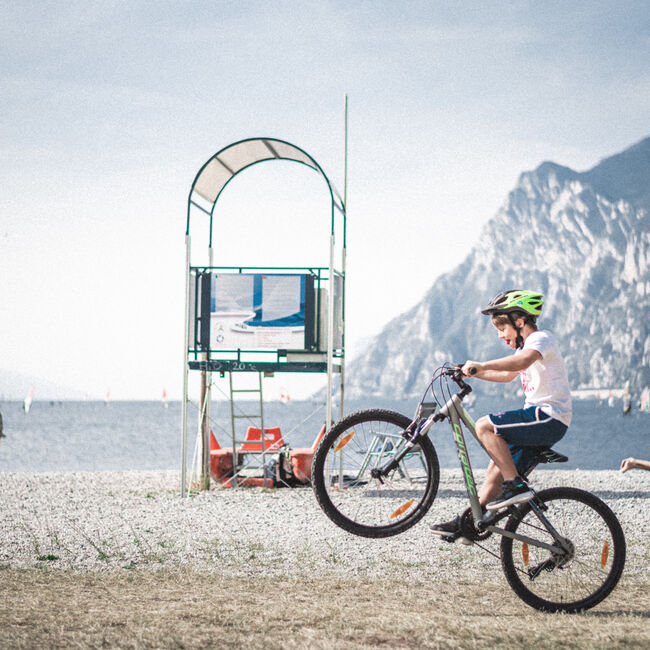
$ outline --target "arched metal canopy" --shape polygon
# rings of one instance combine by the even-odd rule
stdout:
[[[346,213],[345,202],[315,159],[300,148],[285,141],[273,138],[249,138],[229,145],[219,151],[206,161],[197,174],[189,191],[185,240],[186,244],[185,319],[182,419],[183,419],[181,446],[182,464],[181,474],[182,492],[185,496],[186,478],[186,456],[189,350],[190,303],[191,283],[191,244],[190,221],[193,206],[209,216],[208,267],[200,267],[204,270],[214,269],[212,242],[214,211],[221,194],[230,181],[238,174],[252,165],[265,161],[276,160],[289,160],[308,166],[317,172],[327,184],[331,201],[331,228],[329,247],[329,264],[327,277],[329,294],[327,301],[327,350],[326,354],[327,388],[327,409],[326,422],[328,429],[332,422],[332,380],[334,369],[334,331],[335,277],[340,283],[340,297],[344,296],[346,257]],[[344,375],[344,307],[342,302],[340,313],[340,353],[339,360],[341,413],[343,413]],[[340,271],[335,269],[335,211],[342,215],[342,235],[340,243],[341,264]],[[209,448],[208,427],[203,426],[204,474],[209,462],[205,450]],[[322,372],[320,360],[311,359],[303,364],[312,364],[316,372]],[[209,367],[211,360],[208,352],[206,361],[198,363],[206,365],[197,369],[212,373]],[[205,401],[207,416],[209,420],[210,387],[208,382]],[[347,99],[346,95],[346,149],[345,186],[347,190]],[[276,370],[281,370],[283,366],[290,372],[288,360],[282,363],[278,362]],[[247,371],[250,364],[238,363],[236,370]],[[238,350],[236,360],[240,359]],[[233,449],[235,444],[233,432]]]
[[[193,205],[210,215],[212,221],[215,206],[222,192],[227,185],[238,173],[257,163],[269,160],[290,160],[306,165],[320,174],[327,184],[332,199],[332,212],[336,209],[345,216],[344,201],[323,170],[313,157],[300,148],[285,141],[273,138],[250,138],[229,145],[212,156],[202,167],[197,174],[191,187],[189,198],[187,226],[186,234],[190,234],[190,219],[189,208]],[[332,230],[334,229],[334,215],[332,214]]]

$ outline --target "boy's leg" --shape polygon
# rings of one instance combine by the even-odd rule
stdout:
[[[479,500],[485,516],[486,508],[486,504],[492,501],[501,492],[503,484],[503,478],[499,469],[492,459],[490,460],[485,479],[478,492]],[[430,525],[430,530],[444,539],[449,542],[453,542],[457,540],[464,544],[472,544],[472,542],[463,538],[460,528],[460,515],[451,520]]]
[[[530,466],[531,457],[531,448],[537,446],[549,446],[561,438],[566,431],[567,427],[544,412],[538,407],[533,406],[522,409],[493,414],[480,419],[480,439],[501,471],[504,481],[501,493],[492,501],[486,504],[487,510],[497,510],[506,506],[524,502],[530,499],[534,494],[522,477]],[[504,446],[507,450],[507,459],[503,451]],[[516,466],[513,455],[518,459]]]
[[[497,414],[492,416],[503,430],[500,435],[496,433],[496,428],[489,416],[481,417],[476,424],[477,435],[493,458],[488,467],[486,478],[479,491],[479,501],[484,510],[497,510],[502,507],[528,500],[534,495],[523,479],[519,480],[526,472],[534,459],[528,450],[537,446],[549,446],[561,438],[566,430],[566,426],[556,421],[534,408]],[[460,528],[460,515],[450,521],[429,526],[433,532],[451,542],[462,538]],[[512,477],[508,484],[504,485],[504,476],[499,466],[499,462],[510,470],[505,477]],[[492,456],[495,449],[497,458]]]
[[[501,491],[503,483],[503,477],[498,467],[493,460],[490,460],[485,479],[479,490],[478,494],[480,503],[483,507],[494,499]]]
[[[534,494],[525,481],[519,474],[514,462],[508,440],[511,431],[519,431],[527,418],[531,416],[523,410],[481,417],[476,424],[477,436],[500,471],[503,478],[502,490],[496,495],[492,494],[495,488],[494,476],[492,476],[492,484],[486,487],[486,492],[490,492],[490,498],[485,504],[486,510],[497,510],[506,506],[524,502],[530,499]],[[498,429],[499,424],[506,427],[504,437],[504,432]]]
[[[488,416],[482,416],[476,423],[476,428],[477,436],[496,465],[502,477],[502,480],[509,481],[515,479],[518,475],[508,444],[502,437],[496,434],[494,426]]]

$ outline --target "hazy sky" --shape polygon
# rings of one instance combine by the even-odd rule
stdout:
[[[0,155],[0,302],[2,306],[0,369],[40,376],[101,398],[108,389],[114,398],[158,398],[164,386],[171,397],[180,397],[183,305],[184,234],[188,191],[199,168],[214,152],[241,138],[264,136],[285,139],[310,152],[338,187],[343,187],[343,100],[349,93],[348,278],[348,336],[350,347],[417,302],[437,277],[462,261],[521,173],[549,159],[582,171],[650,134],[650,12],[647,1],[577,2],[283,2],[41,1],[3,4],[0,10]],[[328,197],[316,173],[292,163],[265,163],[242,174],[225,192],[217,212],[217,264],[327,264]],[[234,223],[250,232],[250,241],[235,237]]]

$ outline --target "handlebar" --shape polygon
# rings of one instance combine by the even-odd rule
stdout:
[[[462,369],[465,364],[454,364],[454,366],[449,367],[444,370],[442,374],[451,377],[453,381],[457,382],[462,382],[463,378],[467,376],[462,371]],[[473,376],[477,373],[477,369],[474,367],[470,367],[469,372],[469,376]]]
[[[465,364],[455,364],[446,368],[442,372],[442,374],[451,378],[461,390],[461,397],[463,397],[471,392],[471,388],[464,380],[467,375],[463,373],[462,369]],[[472,376],[476,374],[477,370],[475,367],[470,367],[469,371],[469,375]]]

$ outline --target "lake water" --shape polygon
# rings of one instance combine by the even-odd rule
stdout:
[[[27,415],[23,412],[21,402],[0,403],[6,437],[0,445],[0,471],[76,471],[180,469],[181,402],[170,402],[167,409],[159,402],[113,402],[107,405],[102,402],[35,402]],[[650,458],[650,414],[635,410],[624,416],[619,402],[613,409],[595,400],[575,400],[573,422],[565,438],[553,447],[568,456],[569,463],[554,468],[613,469],[619,467],[621,459],[630,456]],[[288,403],[270,402],[264,404],[265,426],[281,426],[285,442],[293,447],[310,446],[324,422],[324,407],[310,401]],[[430,431],[442,468],[458,467],[458,461],[448,425],[440,423]],[[212,428],[222,445],[230,445],[230,408],[228,402],[215,402],[212,411]],[[346,414],[358,409],[375,407],[390,408],[409,415],[414,412],[417,400],[369,400],[346,403]],[[492,411],[517,407],[516,403],[485,403],[479,398],[470,411],[474,417]],[[487,457],[469,434],[468,445],[473,468],[487,467]],[[197,414],[196,407],[191,405],[188,432],[188,459],[192,458],[195,441]],[[239,425],[245,428],[248,422],[241,420]]]

